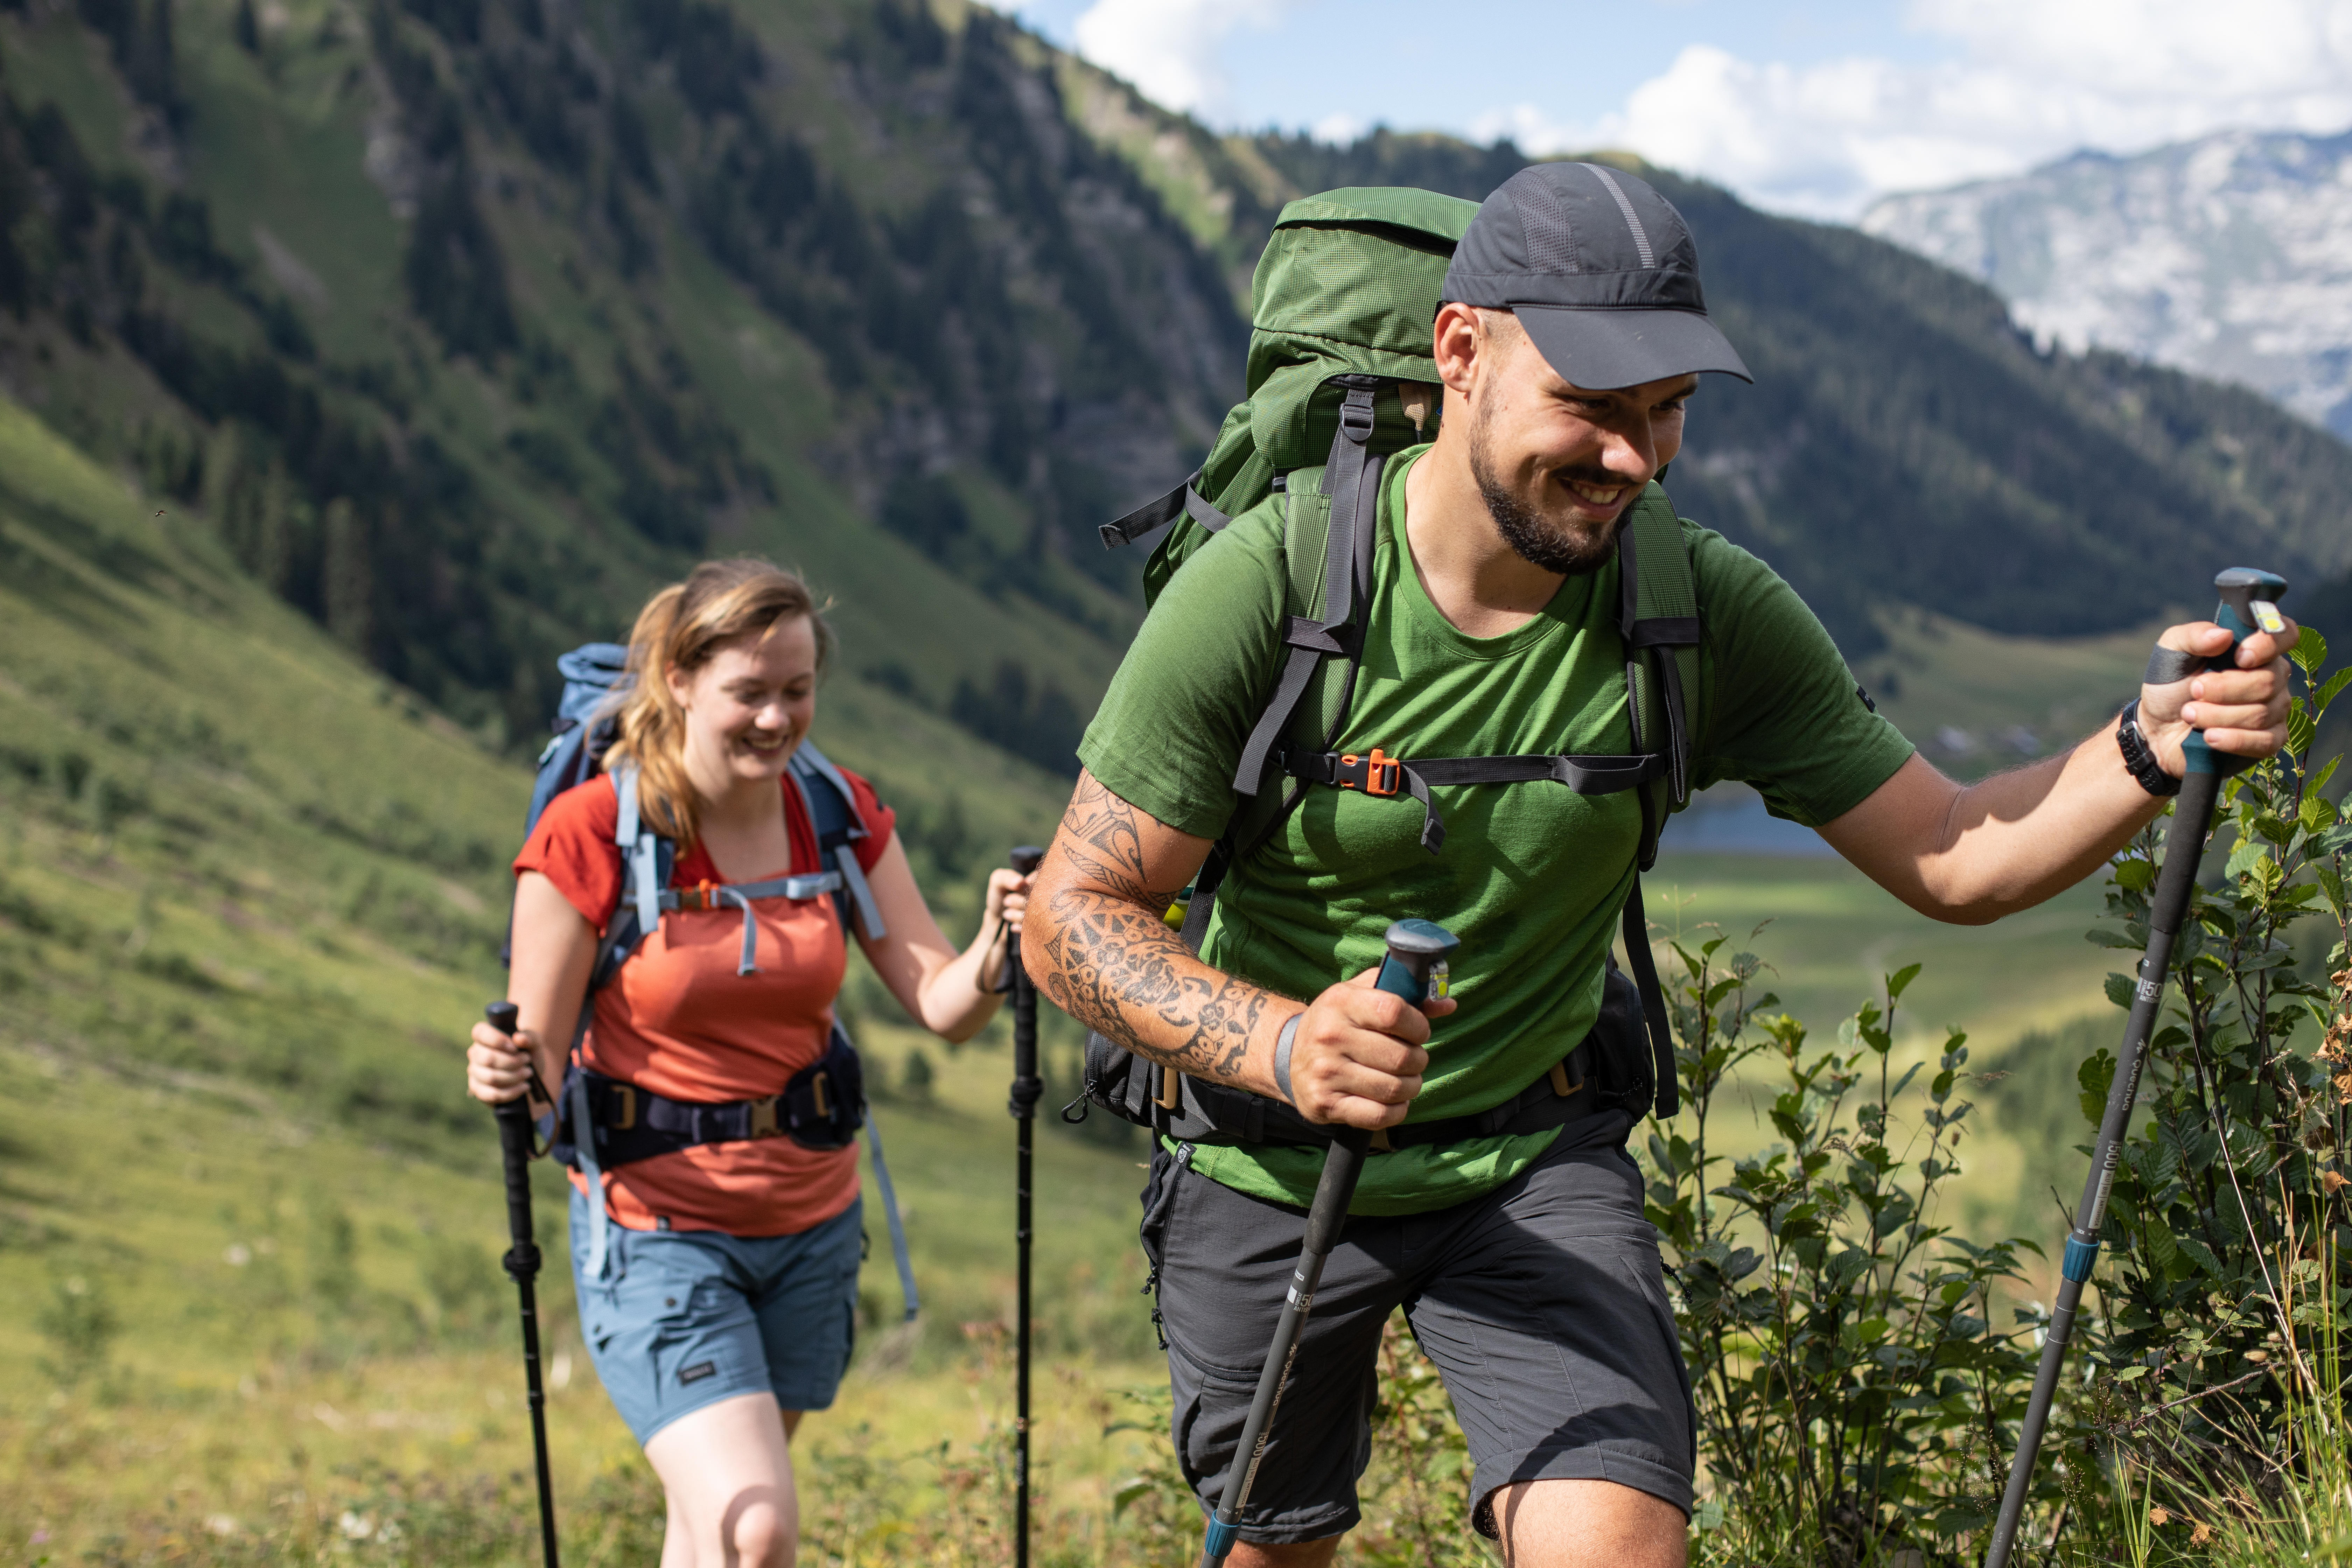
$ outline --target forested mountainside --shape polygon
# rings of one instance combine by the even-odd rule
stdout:
[[[1139,612],[1132,561],[1099,552],[1092,525],[1185,472],[1238,389],[1249,265],[1284,200],[1331,184],[1405,182],[1479,196],[1522,162],[1515,149],[1381,132],[1342,149],[1286,136],[1219,137],[961,0],[0,0],[0,385],[91,453],[131,474],[179,526],[215,530],[245,568],[352,647],[496,744],[525,745],[545,713],[556,648],[618,630],[647,586],[704,552],[751,549],[804,565],[836,599],[851,672],[1058,769]],[[1876,605],[1906,600],[2002,631],[2099,631],[2192,601],[2217,560],[2255,557],[2303,574],[2352,565],[2332,504],[2352,480],[2352,451],[2246,395],[2107,357],[2036,353],[1985,289],[1865,236],[1760,216],[1717,189],[1657,174],[1697,229],[1714,302],[1761,384],[1709,387],[1673,485],[1685,509],[1759,551],[1797,581],[1857,655],[1874,644]]]

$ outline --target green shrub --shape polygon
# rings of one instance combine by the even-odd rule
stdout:
[[[1790,1016],[1760,1016],[1776,997],[1749,994],[1761,963],[1718,937],[1671,946],[1681,969],[1670,996],[1685,1116],[1649,1135],[1650,1214],[1672,1260],[1677,1320],[1699,1415],[1701,1448],[1714,1494],[1699,1518],[1711,1561],[1853,1563],[1942,1560],[1988,1519],[2003,1461],[2001,1430],[2021,1406],[2033,1363],[2029,1351],[1993,1329],[1992,1289],[2018,1277],[2018,1240],[1978,1247],[1933,1222],[1938,1191],[1960,1170],[1956,1156],[1972,1105],[1955,1097],[1969,1056],[1963,1033],[1949,1033],[1913,1126],[1898,1119],[1896,1103],[1926,1068],[1894,1065],[1895,1006],[1919,966],[1885,976],[1885,996],[1845,1023],[1837,1048],[1810,1048],[1805,1026]],[[1777,1058],[1768,1118],[1781,1141],[1735,1163],[1708,1146],[1708,1124],[1737,1068]]]

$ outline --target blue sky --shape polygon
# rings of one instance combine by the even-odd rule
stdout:
[[[1727,184],[1761,205],[1815,216],[1853,217],[1876,195],[2015,172],[2086,145],[2126,153],[2234,125],[2335,132],[2352,125],[2352,5],[2344,0],[1022,0],[1011,7],[1036,30],[1137,83],[1151,97],[1225,128],[1309,130],[1336,139],[1381,122],[1489,138],[1509,132],[1532,152],[1619,146]]]

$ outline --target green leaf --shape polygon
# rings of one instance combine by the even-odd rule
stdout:
[[[2104,1047],[2080,1064],[2077,1070],[2077,1080],[2082,1091],[2079,1101],[2085,1120],[2095,1128],[2103,1123],[2106,1099],[2113,1084],[2116,1064],[2115,1056]]]
[[[2127,934],[2102,927],[2089,929],[2084,934],[2085,940],[2093,944],[2111,949],[2132,951],[2141,951],[2143,944],[2132,940]]]
[[[1885,987],[1890,1001],[1898,998],[1922,970],[1923,964],[1915,963],[1886,977]]]
[[[2106,996],[2117,1007],[2128,1010],[2135,1000],[2136,984],[2125,974],[2111,973],[2105,976],[2104,984]]]
[[[2322,795],[2311,794],[2303,801],[2299,813],[2299,823],[2306,833],[2318,833],[2335,825],[2339,816],[2337,808],[2333,802]]]
[[[2324,712],[2327,707],[2352,681],[2352,666],[2337,671],[2315,690],[2312,700],[2315,710]]]
[[[2288,721],[2287,749],[2297,756],[2307,753],[2316,734],[2315,721],[2298,700],[2291,709]]]
[[[2113,872],[2113,879],[2120,887],[2129,891],[2145,892],[2153,887],[2156,878],[2156,867],[2146,859],[2131,858],[2117,862]]]
[[[2297,641],[2289,653],[2294,662],[2309,675],[2315,675],[2324,666],[2328,649],[2327,639],[2315,627],[2299,626]]]

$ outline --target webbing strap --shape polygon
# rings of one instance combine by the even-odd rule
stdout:
[[[637,790],[638,772],[634,766],[625,766],[617,771],[614,783],[620,806],[614,837],[629,862],[640,935],[648,935],[658,926],[660,885],[658,837],[643,826]]]
[[[1202,476],[1202,470],[1197,469],[1174,489],[1098,527],[1098,533],[1106,549],[1116,549],[1131,543],[1172,522],[1184,510],[1184,498]]]
[[[1654,1060],[1653,1114],[1662,1119],[1674,1117],[1679,1110],[1678,1079],[1666,1007],[1650,944],[1639,877],[1635,876],[1622,914],[1622,935],[1628,963],[1639,990],[1645,1026],[1651,1040]]]
[[[1294,616],[1287,623],[1285,640],[1291,649],[1274,694],[1241,752],[1233,786],[1238,795],[1256,795],[1269,758],[1286,730],[1323,657],[1351,657],[1360,644],[1352,626],[1357,592],[1370,593],[1371,552],[1384,457],[1369,450],[1375,422],[1374,396],[1382,381],[1371,376],[1338,377],[1345,388],[1339,426],[1324,476],[1329,500],[1323,584],[1325,614],[1319,622]]]
[[[1196,489],[1204,471],[1197,469],[1178,487],[1097,529],[1106,549],[1115,549],[1139,542],[1174,522],[1179,516],[1188,515],[1210,533],[1221,532],[1234,520],[1203,499]]]
[[[1268,754],[1284,730],[1324,656],[1312,647],[1295,647],[1290,650],[1274,696],[1244,747],[1232,785],[1236,793],[1253,797],[1258,793]]]
[[[572,1123],[578,1131],[574,1139],[579,1166],[588,1188],[584,1200],[590,1207],[590,1247],[583,1270],[589,1280],[601,1282],[605,1277],[608,1257],[609,1226],[601,1167],[595,1150],[594,1123],[591,1112],[585,1073],[571,1073]],[[580,1032],[584,1033],[587,1012],[583,1007]]]
[[[846,886],[856,908],[859,926],[869,942],[881,942],[887,933],[877,905],[853,848],[845,844],[835,852],[836,874]]]
[[[919,1314],[919,1303],[903,1219],[887,1167],[877,1121],[868,1104],[864,1116],[864,1130],[867,1138],[877,1185],[882,1195],[894,1260],[901,1287],[905,1321],[912,1321]]]
[[[854,841],[869,836],[856,814],[855,796],[845,774],[812,744],[803,741],[794,752],[793,777],[813,826],[818,832],[821,854],[829,854],[855,907],[856,921],[868,942],[881,942],[887,935],[885,925],[854,848]],[[838,812],[824,810],[803,774],[814,772],[832,791]],[[836,832],[828,832],[825,824],[837,816],[842,824]]]
[[[1424,808],[1421,845],[1433,855],[1442,848],[1446,828],[1429,792],[1433,786],[1547,782],[1559,783],[1579,795],[1596,795],[1622,792],[1664,775],[1668,760],[1655,753],[1625,756],[1529,754],[1409,760],[1334,752],[1285,752],[1279,763],[1284,774],[1311,783],[1362,791],[1370,795],[1394,795],[1399,785]],[[1383,773],[1393,767],[1395,783],[1385,782]]]
[[[1183,510],[1196,521],[1212,533],[1220,532],[1233,521],[1232,517],[1208,503],[1188,482],[1183,493]]]
[[[709,909],[730,903],[742,912],[741,949],[737,974],[748,976],[756,973],[756,923],[751,905],[754,900],[780,898],[801,902],[828,895],[841,889],[844,880],[838,870],[740,884],[708,884],[697,889],[665,889],[658,895],[659,909],[666,911],[687,908]]]

